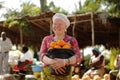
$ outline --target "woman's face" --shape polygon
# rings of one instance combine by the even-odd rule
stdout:
[[[55,35],[56,34],[63,34],[64,33],[66,29],[66,25],[65,22],[60,19],[55,19],[53,22],[52,28]]]
[[[98,53],[97,52],[93,50],[92,52],[94,53],[92,54],[96,56],[100,54]]]

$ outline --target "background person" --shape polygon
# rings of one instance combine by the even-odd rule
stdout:
[[[83,75],[86,76],[87,75],[91,77],[92,78],[96,75],[100,75],[98,76],[103,77],[105,70],[104,68],[105,64],[104,57],[98,49],[99,48],[93,48],[92,52],[93,54],[89,62],[90,67],[92,67]]]
[[[23,46],[21,51],[22,53],[20,56],[20,62],[31,61],[33,60],[33,53],[29,51],[29,50],[27,46]]]
[[[64,69],[62,69],[66,66],[64,65],[73,65],[79,63],[81,60],[80,50],[79,49],[77,40],[73,37],[70,36],[66,34],[66,33],[68,26],[69,28],[70,22],[67,17],[66,15],[59,13],[57,13],[53,16],[52,21],[53,19],[52,29],[54,33],[54,34],[44,37],[44,38],[41,45],[40,54],[40,58],[43,63],[47,66],[49,65],[53,67],[54,69],[62,74],[64,73]],[[75,55],[67,59],[62,59],[58,58],[52,59],[44,55],[48,53],[47,52],[50,46],[50,44],[52,41],[56,41],[58,40],[62,40],[66,42],[70,41],[70,43],[72,46],[71,50],[72,49],[74,51]],[[45,75],[44,76],[44,80],[49,80],[47,79],[54,80],[71,80],[71,76],[70,75],[66,76],[60,76],[50,75],[49,73],[49,69],[46,68],[47,71],[44,71],[49,74]]]
[[[118,55],[117,55],[115,60],[114,63],[115,70],[112,70],[109,72],[110,76],[110,80],[116,80],[117,76],[119,77],[118,72],[119,74],[120,66],[120,54]],[[119,80],[118,78],[117,80]]]
[[[5,74],[9,72],[8,70],[9,70],[9,63],[8,64],[9,54],[8,54],[11,48],[12,48],[12,43],[11,40],[6,36],[6,32],[1,32],[1,37],[0,37],[0,76],[1,74]],[[4,67],[4,69],[3,68]],[[2,71],[2,70],[4,70]],[[3,72],[3,71],[5,71]]]
[[[28,47],[27,46],[23,46],[21,52],[20,59],[18,63],[19,72],[22,73],[20,76],[19,80],[24,80],[25,78],[25,74],[27,74],[32,71],[32,70],[31,66],[28,65],[32,65],[33,55],[33,53],[29,51]]]

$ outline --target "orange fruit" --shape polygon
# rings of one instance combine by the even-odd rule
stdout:
[[[57,43],[57,45],[62,46],[63,46],[67,43],[63,40],[58,40]]]
[[[61,46],[57,45],[55,45],[54,48],[61,48]]]
[[[56,44],[56,42],[51,42],[50,45],[50,47],[54,47]]]
[[[67,43],[63,46],[63,48],[70,49],[71,48],[71,44]]]
[[[49,47],[49,50],[55,48],[53,47]]]
[[[50,45],[49,49],[58,48],[63,48],[70,49],[72,47],[70,43],[65,42],[64,40],[57,40],[56,42],[54,41],[50,43]]]
[[[72,47],[70,43],[67,43],[67,45],[69,45],[70,49]]]

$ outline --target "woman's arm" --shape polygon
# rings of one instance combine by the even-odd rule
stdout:
[[[43,57],[47,52],[47,41],[48,43],[47,39],[49,38],[45,37],[42,41],[42,43],[40,49],[40,60],[43,61]]]
[[[52,65],[54,62],[55,64],[55,60],[47,57],[48,56],[44,56],[43,58],[43,62],[48,65]]]
[[[80,51],[77,40],[73,37],[71,42],[72,48],[73,52],[74,50],[75,55],[72,57],[68,59],[70,59],[70,63],[71,65],[76,64],[80,64],[80,63],[82,59],[82,55],[81,57]]]
[[[76,61],[76,56],[74,56],[70,57],[67,61],[67,65],[71,65],[76,64],[77,60]],[[80,62],[79,61],[79,63],[80,63]]]
[[[44,55],[46,54],[48,50],[48,46],[50,42],[50,38],[51,37],[47,36],[43,39],[40,50],[40,60],[46,65],[50,65],[54,63],[55,61],[55,60],[50,58]]]
[[[104,56],[102,55],[100,55],[98,59],[98,60],[95,61],[91,63],[91,66],[97,67],[101,65],[102,64],[104,60]]]

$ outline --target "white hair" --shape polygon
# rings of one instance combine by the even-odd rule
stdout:
[[[61,13],[56,13],[52,18],[53,22],[55,19],[59,19],[63,21],[64,21],[67,27],[67,29],[70,25],[70,22],[66,15],[65,15]]]

